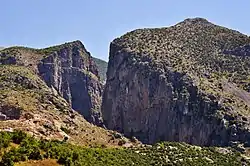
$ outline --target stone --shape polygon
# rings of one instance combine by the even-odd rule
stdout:
[[[99,81],[97,68],[93,61],[89,52],[88,52],[80,41],[77,41],[66,45],[57,51],[42,59],[38,65],[38,69],[39,73],[48,86],[56,90],[59,94],[63,96],[72,107],[75,110],[81,114],[89,121],[97,125],[101,125],[101,117],[99,109],[101,102],[102,86]]]
[[[249,142],[250,138],[250,123],[248,119],[250,110],[244,105],[250,105],[250,95],[245,89],[250,89],[245,76],[250,75],[249,64],[250,58],[247,52],[249,48],[245,45],[250,43],[249,37],[236,31],[215,25],[204,19],[198,18],[193,19],[188,19],[176,25],[167,28],[147,29],[140,29],[127,33],[111,42],[107,78],[103,96],[102,109],[103,120],[107,128],[120,132],[129,137],[134,136],[144,143],[151,144],[161,141],[175,141],[208,146],[228,146],[230,141],[238,141],[242,143]],[[234,82],[227,81],[225,73],[231,74],[231,78]],[[244,122],[234,115],[241,115],[246,117]]]
[[[7,116],[3,114],[0,112],[0,121],[2,121],[7,120]]]

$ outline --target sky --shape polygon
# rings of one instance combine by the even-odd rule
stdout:
[[[237,30],[250,36],[250,23],[249,19],[250,15],[250,0],[159,0],[1,0],[0,5],[0,17],[1,21],[0,28],[0,46],[6,47],[19,45],[37,48],[42,48],[67,42],[77,40],[81,40],[89,52],[91,52],[92,56],[100,58],[107,61],[109,52],[109,45],[112,40],[130,31],[140,28],[167,27],[175,24],[187,18],[200,17],[205,18],[211,22]]]

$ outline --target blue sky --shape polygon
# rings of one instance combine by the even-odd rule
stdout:
[[[200,0],[2,0],[0,12],[1,23],[0,30],[0,46],[24,45],[24,46],[40,48],[75,40],[81,40],[93,56],[108,60],[109,44],[113,39],[122,35],[127,32],[138,28],[155,27],[164,27],[172,25],[187,18],[194,17],[203,17],[214,23],[241,31],[243,33],[250,35],[250,24],[249,20],[250,14],[250,0],[208,0],[204,1]]]

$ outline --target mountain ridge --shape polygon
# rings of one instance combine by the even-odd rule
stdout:
[[[215,25],[204,19],[196,18],[194,19],[188,19],[167,28],[139,29],[127,33],[111,42],[106,86],[104,92],[102,110],[104,121],[108,128],[124,133],[128,136],[133,135],[145,143],[153,143],[159,141],[182,141],[193,144],[211,146],[209,145],[226,146],[234,142],[245,143],[250,137],[248,129],[249,123],[249,107],[246,99],[250,97],[249,90],[249,61],[247,56],[243,57],[231,55],[229,50],[237,50],[237,52],[245,52],[245,45],[250,44],[250,38],[246,35],[242,34],[237,31]]]
[[[94,62],[90,54],[79,40],[74,41],[63,44],[46,48],[41,49],[37,49],[25,47],[11,47],[1,50],[0,64],[15,64],[25,66],[29,68],[39,75],[45,81],[48,86],[54,89],[68,101],[72,108],[76,110],[85,117],[88,121],[96,124],[101,126],[102,122],[100,113],[99,109],[101,101],[102,86],[99,82],[100,77],[99,76],[97,67]],[[82,86],[82,91],[77,90],[76,86]]]
[[[64,44],[41,49],[36,49],[24,47],[11,47],[0,51],[0,165],[12,165],[16,162],[21,165],[49,163],[71,165],[198,165],[249,165],[250,146],[250,76],[249,37],[234,30],[215,25],[203,18],[195,18],[185,20],[171,27],[138,29],[127,33],[111,42],[107,74],[106,79],[106,62],[93,58],[80,41],[69,42]]]
[[[103,144],[107,146],[117,146],[119,141],[113,136],[117,133],[100,128],[89,123],[78,113],[70,108],[70,105],[61,96],[54,92],[54,90],[48,87],[42,79],[30,70],[22,66],[10,65],[0,65],[1,74],[0,75],[0,110],[1,114],[0,127],[0,131],[4,131],[13,132],[13,130],[22,130],[37,138],[51,140],[49,139],[64,140],[66,137],[70,143],[88,146],[99,146]],[[127,140],[121,136],[121,137],[122,139]]]

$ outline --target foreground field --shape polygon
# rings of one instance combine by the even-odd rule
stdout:
[[[0,165],[5,166],[30,166],[37,165],[35,166],[66,165],[96,166],[115,165],[192,165],[225,165],[230,166],[246,164],[247,166],[249,163],[240,153],[233,150],[224,148],[204,147],[203,148],[182,143],[168,143],[170,142],[159,143],[153,146],[145,146],[137,148],[111,148],[97,147],[95,148],[83,147],[70,144],[63,141],[56,141],[38,140],[20,131],[13,132],[0,132],[0,147],[1,151],[0,158]]]

